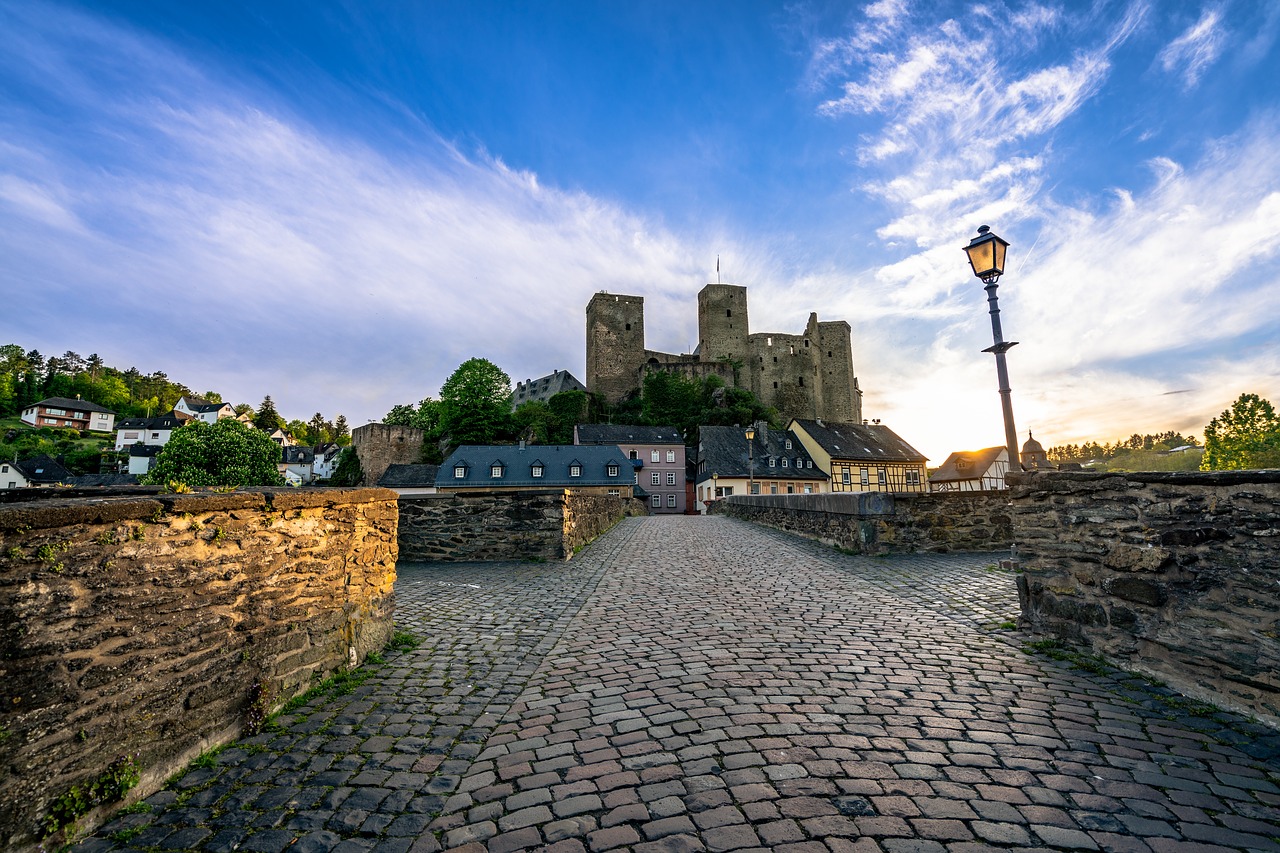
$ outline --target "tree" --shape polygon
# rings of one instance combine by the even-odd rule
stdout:
[[[363,478],[363,473],[358,456],[354,448],[348,447],[342,451],[333,475],[330,479],[330,484],[336,486],[358,486]]]
[[[341,446],[349,446],[352,442],[352,440],[347,420],[344,415],[340,414],[336,417],[332,430],[334,442]]]
[[[1280,419],[1271,403],[1255,394],[1246,393],[1241,395],[1231,406],[1208,424],[1205,430],[1205,450],[1201,463],[1202,470],[1236,470],[1280,467]]]
[[[246,403],[240,403],[233,406],[233,410],[237,416],[248,414],[253,415],[253,407]]]
[[[260,430],[269,434],[282,427],[284,422],[276,410],[271,398],[268,394],[258,408],[253,420],[253,425]]]
[[[440,396],[441,428],[454,447],[464,444],[489,444],[508,435],[511,426],[510,407],[511,388],[508,375],[490,361],[480,358],[472,358],[462,363],[442,386]]]
[[[281,448],[265,433],[249,427],[234,419],[222,419],[213,424],[196,421],[176,430],[156,458],[156,466],[141,479],[146,484],[165,484],[174,481],[191,486],[279,486],[284,484],[277,467],[281,459]]]

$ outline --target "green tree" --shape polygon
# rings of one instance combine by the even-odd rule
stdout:
[[[344,415],[338,414],[334,422],[332,431],[334,442],[341,446],[349,446],[352,441],[347,420]]]
[[[363,478],[363,473],[358,456],[354,448],[348,447],[342,451],[333,475],[330,479],[330,484],[336,486],[358,486]]]
[[[283,426],[284,422],[276,410],[271,397],[267,395],[256,411],[253,420],[253,425],[260,430],[268,434]]]
[[[517,407],[511,416],[512,429],[518,437],[533,444],[549,444],[570,443],[551,439],[553,417],[546,401],[539,400],[530,400]]]
[[[282,455],[280,447],[265,433],[242,424],[234,419],[222,419],[213,424],[195,421],[177,430],[157,456],[155,467],[141,479],[146,484],[165,484],[173,480],[191,486],[279,486],[284,484],[277,467]]]
[[[440,398],[441,428],[453,446],[465,444],[490,444],[509,435],[511,427],[511,411],[510,407],[511,387],[508,375],[490,361],[482,358],[472,358],[462,363],[442,386]]]
[[[1280,419],[1271,403],[1258,395],[1247,393],[1241,395],[1230,407],[1209,423],[1205,429],[1205,450],[1201,463],[1201,470],[1237,470],[1280,467]]]

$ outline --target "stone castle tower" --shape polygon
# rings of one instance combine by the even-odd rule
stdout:
[[[643,297],[601,293],[594,294],[586,309],[586,386],[613,404],[639,388],[647,371],[667,369],[697,380],[709,375],[719,375],[727,384],[751,390],[764,403],[775,408],[785,417],[817,418],[856,423],[862,420],[861,393],[853,367],[850,325],[845,321],[819,322],[816,313],[811,314],[804,332],[798,335],[749,332],[746,286],[708,283],[698,294],[698,345],[694,353],[681,355],[645,350]]]

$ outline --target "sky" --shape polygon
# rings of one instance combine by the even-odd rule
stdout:
[[[488,357],[518,382],[564,368],[585,381],[585,305],[597,290],[644,296],[648,348],[688,353],[696,342],[696,292],[718,278],[747,287],[752,332],[800,333],[810,312],[849,323],[865,408],[939,465],[950,452],[1004,444],[986,298],[961,249],[984,223],[1011,244],[999,293],[1017,428],[1049,446],[1169,430],[1203,436],[1204,425],[1244,392],[1280,399],[1280,4],[1265,0],[1066,2],[570,2],[115,2],[72,4],[0,0],[0,340],[51,355],[73,350],[255,405],[270,394],[285,419],[344,414],[353,425],[379,420],[395,405],[430,397],[463,360]]]

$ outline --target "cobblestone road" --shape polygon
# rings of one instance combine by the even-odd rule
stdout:
[[[1191,702],[1128,675],[1099,673],[1028,651],[1007,624],[1017,613],[1012,576],[992,569],[996,555],[924,555],[878,559],[846,556],[819,545],[724,518],[659,517],[628,520],[567,564],[402,565],[397,586],[399,627],[423,638],[417,650],[391,653],[369,674],[279,717],[275,729],[233,745],[148,800],[153,810],[121,816],[76,850],[413,851],[611,850],[962,851],[997,848],[1137,851],[1280,850],[1280,738],[1275,731]]]

